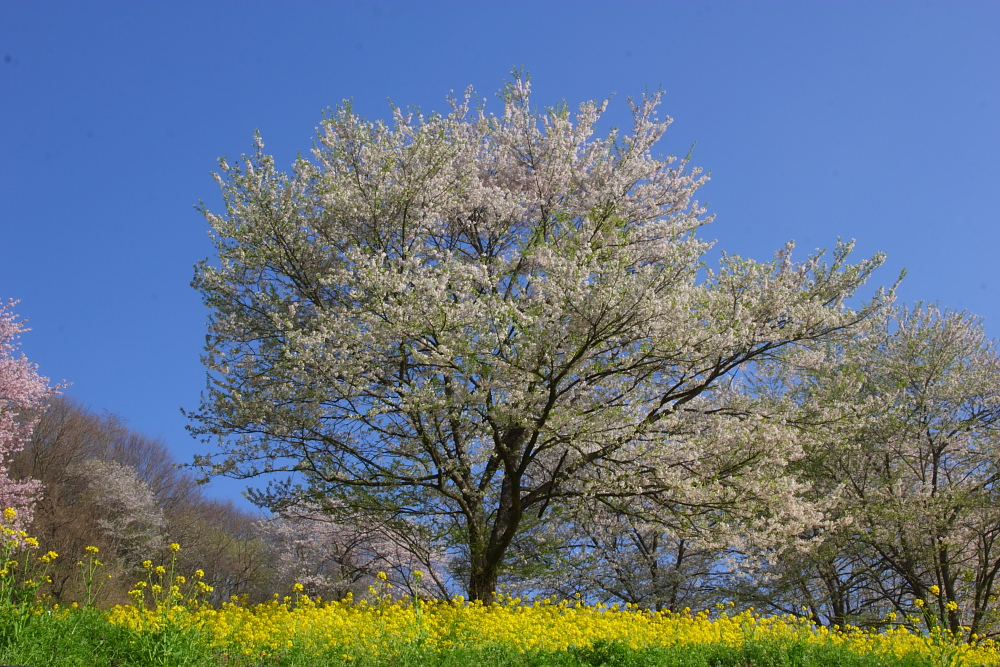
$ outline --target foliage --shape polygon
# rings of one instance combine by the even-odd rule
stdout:
[[[211,312],[206,355],[209,385],[191,428],[221,447],[216,456],[199,459],[206,472],[243,478],[288,473],[254,498],[276,511],[299,502],[324,502],[331,515],[378,514],[380,524],[448,553],[472,598],[489,600],[508,561],[509,546],[548,511],[594,501],[613,503],[640,496],[659,502],[662,510],[702,513],[707,508],[742,513],[736,523],[770,537],[811,519],[810,509],[794,500],[797,485],[783,470],[798,451],[791,429],[755,418],[729,383],[736,370],[791,345],[820,340],[852,328],[881,304],[881,296],[854,312],[843,304],[882,261],[882,256],[849,264],[850,244],[839,244],[829,265],[818,256],[795,264],[788,244],[771,263],[726,256],[717,270],[701,270],[706,244],[694,232],[709,220],[692,196],[705,179],[684,160],[655,158],[652,152],[670,122],[656,118],[659,94],[634,101],[632,133],[593,137],[606,103],[583,103],[574,118],[564,105],[539,113],[530,104],[528,81],[518,78],[501,90],[502,116],[472,106],[471,91],[444,116],[394,111],[393,125],[363,120],[346,104],[324,120],[311,161],[300,157],[290,175],[278,172],[258,137],[256,153],[239,164],[220,163],[225,215],[208,212],[219,261],[200,265],[194,282]]]

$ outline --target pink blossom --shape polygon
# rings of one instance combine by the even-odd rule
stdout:
[[[18,354],[18,339],[21,333],[27,330],[12,311],[17,302],[11,298],[6,305],[0,306],[0,508],[14,508],[17,512],[17,523],[22,526],[30,522],[34,503],[40,489],[40,482],[30,479],[10,479],[8,465],[11,455],[21,450],[29,439],[46,402],[59,388],[49,386],[48,379],[38,374],[36,364],[32,363],[22,354]]]

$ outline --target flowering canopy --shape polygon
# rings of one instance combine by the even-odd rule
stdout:
[[[887,611],[904,615],[918,607],[927,624],[943,623],[954,633],[996,633],[1000,627],[1000,610],[996,602],[1000,569],[1000,374],[1000,352],[977,317],[922,304],[912,308],[891,308],[870,319],[863,333],[829,349],[820,365],[787,364],[788,373],[773,372],[767,383],[801,407],[806,456],[798,463],[811,486],[810,496],[832,498],[829,527],[815,536],[806,555],[798,550],[780,572],[786,583],[794,582],[796,605],[805,597],[830,601],[824,613],[836,623],[883,618]],[[808,585],[815,591],[803,596]]]
[[[449,114],[425,116],[394,109],[393,125],[363,120],[346,104],[324,119],[311,161],[300,157],[290,174],[279,173],[258,137],[256,154],[236,166],[221,160],[225,215],[207,212],[219,261],[200,265],[194,282],[211,311],[205,359],[210,381],[192,430],[219,439],[221,455],[198,460],[209,473],[247,477],[284,470],[298,475],[301,486],[275,484],[257,500],[276,506],[304,497],[333,499],[331,507],[382,511],[423,536],[453,545],[472,597],[490,599],[505,553],[518,531],[553,507],[582,498],[619,498],[640,494],[717,507],[767,496],[791,499],[794,484],[782,484],[780,470],[792,441],[781,428],[736,411],[714,416],[708,390],[741,366],[788,345],[820,339],[858,323],[880,299],[855,312],[843,304],[882,261],[881,256],[850,265],[850,244],[839,244],[829,265],[817,257],[794,264],[789,243],[769,264],[728,256],[717,270],[698,275],[708,244],[693,233],[709,220],[692,196],[705,179],[684,160],[655,158],[652,150],[670,122],[656,117],[659,94],[632,103],[632,133],[593,137],[606,103],[584,102],[574,116],[563,106],[540,113],[529,104],[529,84],[519,77],[502,90],[503,115],[495,116],[465,100],[452,100]]]
[[[17,339],[26,329],[12,311],[17,302],[11,299],[5,304],[0,306],[0,508],[15,508],[18,522],[22,525],[30,524],[32,507],[40,486],[35,480],[14,480],[9,477],[8,470],[9,457],[22,449],[30,437],[45,401],[54,394],[55,388],[49,387],[47,378],[38,375],[36,365],[17,353]]]

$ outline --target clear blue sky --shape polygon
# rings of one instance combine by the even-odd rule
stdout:
[[[997,263],[1000,228],[1000,2],[544,2],[433,2],[54,2],[0,0],[0,298],[15,297],[31,329],[22,348],[49,378],[73,382],[67,392],[94,409],[118,413],[140,431],[165,440],[178,459],[187,461],[204,447],[186,433],[180,407],[196,408],[205,377],[199,360],[207,314],[190,283],[195,262],[212,254],[205,220],[192,208],[201,200],[218,210],[218,190],[210,175],[219,156],[234,158],[249,150],[255,127],[282,166],[309,147],[323,110],[349,97],[364,116],[387,117],[388,102],[442,110],[447,92],[471,85],[490,98],[516,65],[530,72],[538,104],[613,97],[608,122],[626,124],[626,97],[663,87],[663,112],[676,120],[661,144],[662,153],[685,154],[696,141],[693,162],[712,173],[701,194],[717,221],[702,230],[720,249],[764,260],[791,238],[803,253],[856,237],[859,256],[885,250],[890,258],[877,279],[890,285],[904,266],[910,271],[899,292],[903,301],[925,300],[983,315],[990,335],[1000,336]],[[235,497],[237,485],[215,483],[209,493]]]

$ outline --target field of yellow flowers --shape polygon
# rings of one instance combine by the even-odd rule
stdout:
[[[796,617],[762,617],[750,611],[730,613],[725,610],[695,613],[655,612],[553,600],[524,601],[508,598],[495,605],[470,604],[459,598],[450,601],[388,600],[318,603],[303,595],[250,607],[232,603],[219,608],[174,606],[151,610],[134,605],[115,607],[107,617],[110,624],[127,628],[137,636],[161,633],[168,627],[180,634],[200,637],[216,655],[234,659],[294,654],[302,657],[302,664],[352,663],[362,658],[394,664],[405,651],[418,648],[424,655],[444,655],[496,647],[513,657],[561,654],[582,655],[591,648],[614,646],[622,656],[703,654],[744,655],[746,649],[768,647],[771,658],[758,664],[840,664],[846,654],[859,657],[858,664],[920,664],[969,665],[1000,664],[1000,657],[992,644],[976,646],[949,642],[945,637],[915,634],[902,628],[879,634],[849,628],[833,632]],[[832,662],[823,661],[823,654],[842,657]],[[721,661],[715,664],[757,664]],[[794,658],[812,655],[812,660]]]
[[[323,602],[304,595],[301,587],[262,605],[244,605],[235,600],[215,608],[201,600],[212,591],[199,570],[186,576],[175,571],[175,558],[165,565],[142,562],[146,577],[131,590],[131,603],[101,610],[92,606],[89,585],[86,599],[67,608],[47,604],[35,595],[45,579],[44,569],[58,555],[40,552],[37,543],[21,531],[5,528],[1,550],[6,565],[0,572],[0,662],[11,665],[105,665],[118,667],[156,665],[296,666],[343,665],[361,666],[402,665],[520,665],[536,667],[636,667],[648,665],[758,666],[799,665],[946,665],[961,666],[1000,665],[1000,651],[993,642],[958,643],[939,633],[919,633],[901,627],[880,633],[849,628],[830,630],[796,617],[763,617],[750,610],[740,612],[723,606],[699,612],[654,612],[628,607],[589,605],[580,600],[524,600],[506,597],[489,606],[457,598],[446,601],[394,597],[383,574],[364,599]],[[78,565],[93,578],[100,565],[97,548],[91,547]]]

